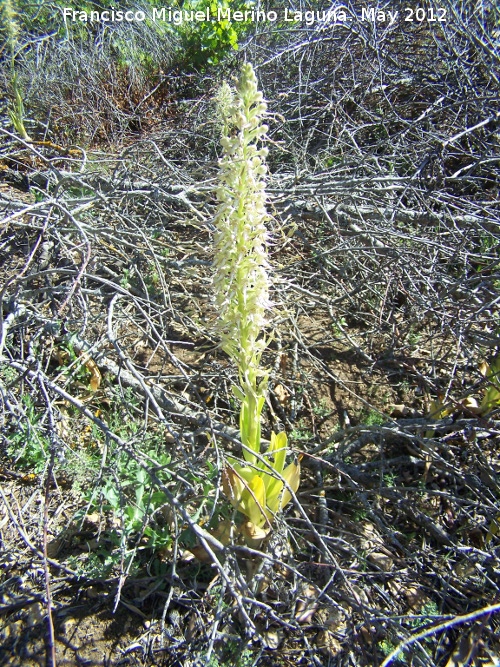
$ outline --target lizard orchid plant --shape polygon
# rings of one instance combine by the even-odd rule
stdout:
[[[223,473],[223,489],[231,504],[249,519],[242,526],[243,535],[249,544],[256,544],[266,536],[276,515],[291,499],[290,490],[296,492],[300,481],[300,463],[291,463],[285,467],[287,437],[284,432],[271,434],[271,442],[266,454],[261,454],[261,415],[266,396],[269,371],[261,367],[261,357],[269,342],[264,333],[271,304],[269,297],[268,233],[265,224],[269,217],[266,211],[266,149],[262,144],[268,129],[263,122],[267,106],[258,90],[256,76],[250,63],[242,66],[236,92],[228,111],[227,135],[222,138],[224,153],[220,166],[220,183],[217,193],[219,207],[216,219],[214,292],[219,317],[218,328],[222,347],[238,367],[239,385],[232,388],[241,405],[239,424],[244,463],[230,458]]]

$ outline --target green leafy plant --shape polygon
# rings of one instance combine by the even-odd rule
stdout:
[[[121,519],[126,539],[142,531],[144,536],[148,539],[148,546],[152,548],[162,547],[171,543],[170,527],[162,525],[153,519],[156,513],[167,504],[166,494],[160,489],[155,489],[155,485],[149,473],[137,461],[121,454],[116,461],[116,475],[108,477],[101,492],[104,501],[103,509],[112,512],[116,517]],[[168,469],[171,459],[168,454],[148,449],[145,453],[156,461],[160,465],[161,469],[157,474],[161,481],[165,482],[170,479]],[[93,506],[97,500],[94,493],[91,500]]]
[[[392,642],[388,639],[382,639],[378,644],[381,651],[384,656],[387,656],[393,652],[396,647],[396,644]],[[395,659],[395,664],[407,664],[404,658],[399,657]]]
[[[226,18],[228,10],[244,12],[252,8],[253,3],[240,0],[189,0],[182,4],[182,11],[209,12],[210,21],[183,22],[178,28],[182,41],[186,60],[194,66],[202,69],[207,65],[217,65],[231,50],[237,50],[239,37],[251,26],[251,21],[231,21]]]
[[[439,610],[435,602],[429,600],[422,607],[418,616],[411,618],[408,623],[408,627],[413,631],[423,627],[439,615]],[[384,656],[390,655],[396,648],[397,644],[391,641],[388,637],[378,642],[378,646]],[[394,665],[404,665],[413,664],[409,655],[405,655],[403,650],[399,655],[394,657]],[[429,647],[433,644],[434,640],[431,636],[422,640],[423,644]]]
[[[222,140],[224,152],[220,172],[220,185],[217,192],[219,207],[216,218],[215,265],[214,289],[216,305],[219,313],[218,328],[222,347],[238,367],[239,385],[232,388],[241,405],[239,422],[244,464],[230,458],[223,475],[223,488],[232,505],[249,519],[241,528],[247,542],[262,539],[269,531],[274,517],[291,499],[290,488],[295,492],[299,486],[300,466],[294,462],[285,467],[287,437],[285,433],[272,434],[267,455],[261,456],[261,415],[267,391],[269,371],[261,366],[261,358],[270,341],[263,335],[270,307],[267,245],[268,235],[265,224],[267,220],[265,185],[267,149],[260,145],[268,129],[262,121],[266,111],[266,105],[257,87],[257,80],[251,64],[244,64],[235,95],[230,106],[227,127],[232,129]]]

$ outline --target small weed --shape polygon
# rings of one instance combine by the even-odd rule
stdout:
[[[410,627],[416,629],[420,628],[428,623],[430,619],[434,617],[439,616],[439,610],[437,604],[433,600],[429,600],[421,607],[420,612],[421,618],[412,619],[409,624]],[[427,639],[423,641],[429,641]]]
[[[306,441],[312,439],[313,435],[311,431],[307,428],[303,419],[300,419],[297,424],[297,425],[290,434],[290,440],[301,441]]]
[[[106,415],[106,420],[111,430],[121,437],[126,439],[136,434],[138,429],[137,423],[135,419],[135,411],[139,404],[139,400],[130,387],[123,388],[118,386],[111,387],[111,408]],[[93,426],[93,433],[96,439],[102,439],[102,434],[100,430]]]
[[[392,473],[385,473],[383,477],[384,483],[387,488],[391,488],[395,486],[396,480],[396,474],[391,472]]]
[[[117,551],[110,553],[104,549],[97,550],[99,551],[89,553],[85,560],[80,556],[69,556],[67,560],[68,566],[79,574],[94,579],[107,579],[111,574],[114,568],[120,565],[121,554]]]
[[[102,485],[82,491],[87,503],[84,509],[78,511],[75,517],[76,522],[83,520],[86,512],[106,512],[110,518],[111,529],[106,533],[109,540],[117,546],[132,540],[141,540],[141,546],[150,549],[158,549],[170,546],[172,539],[170,527],[164,516],[164,509],[168,503],[167,496],[160,486],[169,482],[171,478],[169,471],[171,456],[163,451],[161,434],[156,434],[148,439],[137,452],[140,457],[155,463],[144,465],[121,450],[110,454]],[[155,470],[154,476],[147,471],[149,466]]]
[[[101,492],[105,502],[103,509],[110,511],[123,522],[123,527],[126,537],[142,532],[148,539],[148,546],[152,548],[159,548],[170,545],[171,537],[169,529],[154,520],[155,514],[167,503],[167,498],[164,492],[160,490],[154,490],[155,485],[149,473],[134,460],[126,456],[119,456],[116,465],[117,475],[109,478],[106,482]],[[157,474],[161,481],[165,482],[169,480],[170,476],[166,468],[170,463],[170,456],[166,454],[159,454],[153,451],[148,451],[144,453],[155,460],[161,465],[161,470]]]
[[[387,639],[379,641],[378,646],[384,656],[388,656],[396,648],[396,644]],[[397,664],[402,665],[407,665],[407,660],[400,654],[394,658],[393,662],[397,665]]]
[[[422,333],[420,332],[413,331],[408,334],[408,344],[410,348],[412,348],[416,347],[422,338]]]
[[[72,335],[58,345],[57,351],[60,375],[64,376],[69,381],[75,381],[81,384],[88,386],[92,377],[92,373],[82,359],[85,359],[85,356],[81,357],[79,353],[75,349]]]
[[[49,449],[49,441],[42,433],[41,423],[42,415],[38,413],[31,397],[27,394],[22,397],[22,401],[25,407],[25,416],[19,423],[16,431],[7,437],[7,454],[14,459],[15,464],[20,468],[27,470],[33,473],[38,473],[42,471],[47,460]]]
[[[357,522],[362,521],[366,519],[368,515],[366,510],[364,509],[356,509],[353,514],[353,520]]]
[[[331,411],[328,406],[325,399],[323,398],[324,399],[320,399],[318,403],[313,406],[313,412],[316,416],[320,418],[325,417],[330,414]]]
[[[401,395],[405,396],[409,395],[412,390],[412,386],[410,382],[406,379],[403,379],[399,384],[399,390],[401,394]]]
[[[150,280],[152,286],[156,288],[159,284],[160,282],[160,278],[158,273],[156,270],[152,270],[149,276],[149,280]]]
[[[209,667],[251,667],[254,663],[254,657],[252,651],[247,648],[241,649],[240,643],[234,640],[230,640],[224,648],[223,650],[211,656],[208,663]]]
[[[130,269],[124,269],[123,271],[123,275],[120,280],[120,286],[125,289],[130,289],[131,285],[130,278],[131,280],[131,273],[132,273]]]
[[[487,233],[481,233],[479,241],[479,253],[482,255],[487,254],[491,252],[492,254],[498,250],[499,246],[498,239],[495,235]]]
[[[409,619],[408,626],[414,631],[428,624],[429,620],[439,615],[439,611],[435,602],[430,600],[423,605],[420,611],[420,617]],[[395,650],[396,644],[388,639],[379,641],[378,646],[383,655],[387,656]],[[410,664],[403,651],[393,658],[393,664],[406,665]],[[429,636],[420,641],[424,644],[430,647],[434,641],[433,637]]]
[[[328,168],[335,166],[341,163],[342,161],[342,156],[336,156],[331,154],[325,153],[321,158],[321,160],[323,164],[325,169]]]
[[[18,376],[16,371],[8,366],[5,365],[0,368],[0,379],[7,385],[16,380]]]
[[[378,645],[380,649],[384,656],[386,656],[390,654],[395,648],[395,644],[394,644],[385,638],[384,640],[380,641]]]
[[[331,323],[332,333],[333,331],[334,335],[339,336],[343,334],[343,330],[348,327],[347,320],[343,317],[339,317],[341,318],[336,319],[336,321]]]
[[[385,416],[374,410],[369,410],[365,415],[360,417],[360,422],[368,426],[375,425],[382,425],[388,420],[384,417]]]
[[[88,187],[83,186],[79,185],[70,185],[67,189],[67,194],[72,197],[79,198],[91,197],[95,195],[94,190]]]

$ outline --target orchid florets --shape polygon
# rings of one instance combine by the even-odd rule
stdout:
[[[222,348],[234,360],[239,372],[240,390],[234,390],[238,397],[252,396],[242,412],[251,411],[250,422],[259,423],[269,372],[261,368],[261,357],[268,344],[262,333],[267,323],[267,312],[270,306],[269,291],[269,266],[267,258],[268,233],[265,224],[269,217],[266,210],[265,178],[267,173],[265,162],[267,151],[256,143],[265,137],[267,128],[262,121],[267,108],[257,87],[257,80],[251,65],[244,65],[230,111],[228,124],[230,135],[223,138],[224,155],[220,167],[220,185],[217,191],[219,206],[216,222],[214,291],[216,295],[215,301],[219,316],[218,327]],[[243,445],[251,450],[258,451],[260,444],[260,430],[248,427],[242,430]],[[251,454],[245,448],[246,456]]]

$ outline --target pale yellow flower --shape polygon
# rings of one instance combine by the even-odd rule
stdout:
[[[267,151],[256,143],[265,136],[268,127],[261,122],[267,108],[258,89],[255,74],[251,65],[244,65],[238,84],[237,93],[233,98],[227,126],[234,129],[234,136],[227,136],[222,139],[224,156],[221,162],[220,177],[221,184],[216,193],[220,204],[216,222],[217,231],[215,240],[214,281],[215,300],[219,315],[218,328],[222,346],[239,367],[241,385],[250,384],[256,394],[261,395],[266,386],[267,372],[260,369],[260,357],[267,345],[262,333],[267,321],[267,311],[270,305],[269,294],[269,266],[267,258],[268,233],[265,226],[268,216],[266,209],[265,178],[267,171],[265,163]]]

